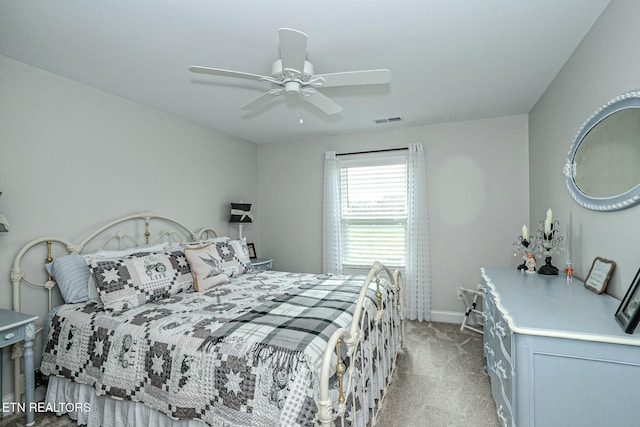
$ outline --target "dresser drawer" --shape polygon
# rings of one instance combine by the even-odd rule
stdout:
[[[488,288],[484,285],[483,290],[483,296],[482,300],[483,308],[482,314],[483,320],[483,328],[484,332],[483,337],[483,353],[485,360],[485,370],[489,375],[495,359],[494,345],[495,337],[493,313],[492,303],[493,304],[492,294],[488,292]]]
[[[20,341],[23,341],[25,337],[25,329],[24,325],[20,325],[22,326],[17,326],[12,328],[6,329],[0,332],[0,347],[5,347]]]
[[[511,407],[513,407],[513,383],[514,371],[509,360],[498,350],[492,367],[492,382],[500,383],[502,395],[501,398]]]
[[[504,358],[497,357],[490,371],[492,395],[496,404],[497,412],[501,427],[513,427],[512,383],[512,377],[510,369],[505,368]]]
[[[501,404],[497,406],[497,414],[501,427],[513,427],[513,417],[511,409],[505,404]]]
[[[496,318],[494,327],[496,340],[502,351],[508,357],[511,362],[512,358],[512,333],[508,325],[500,313]]]

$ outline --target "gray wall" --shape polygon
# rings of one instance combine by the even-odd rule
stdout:
[[[46,233],[73,239],[116,217],[148,210],[175,218],[194,228],[211,225],[223,235],[237,236],[237,227],[228,224],[229,202],[257,199],[257,146],[253,144],[15,61],[0,55],[0,191],[4,192],[0,201],[0,206],[12,227],[11,232],[0,235],[0,277],[8,277],[8,265],[19,246]],[[0,287],[0,307],[7,308],[8,289]],[[245,232],[253,241],[252,232],[257,236],[257,227],[245,227]]]
[[[480,266],[516,264],[511,245],[529,216],[528,187],[527,117],[523,115],[501,118],[406,128],[372,133],[327,137],[288,143],[260,145],[258,159],[259,171],[260,215],[255,218],[261,225],[261,244],[257,249],[259,254],[273,258],[275,270],[320,272],[322,268],[322,204],[324,151],[346,152],[402,147],[411,142],[422,142],[426,152],[431,250],[433,311],[438,319],[451,320],[450,313],[462,313],[463,305],[457,299],[456,290],[459,286],[474,287],[479,281]]]
[[[616,212],[598,212],[585,209],[574,202],[566,188],[562,170],[571,142],[584,121],[601,106],[616,96],[628,91],[640,88],[640,59],[636,53],[640,45],[640,27],[636,22],[640,12],[640,1],[613,0],[531,112],[529,121],[530,139],[530,178],[531,208],[530,215],[533,220],[543,219],[547,208],[552,208],[565,231],[571,214],[572,256],[577,277],[584,278],[588,272],[594,258],[598,256],[614,260],[617,266],[609,286],[609,293],[621,299],[640,266],[640,252],[635,249],[640,218],[640,206]],[[564,263],[565,255],[558,257],[558,264]]]
[[[228,225],[229,201],[257,199],[257,145],[215,131],[0,56],[0,192],[0,207],[11,225],[10,233],[0,233],[0,309],[11,309],[10,267],[15,253],[28,241],[46,235],[61,236],[76,241],[95,228],[118,217],[148,210],[177,219],[194,229],[210,224],[222,234],[236,236],[237,228]],[[4,392],[12,391],[8,350],[4,354]],[[32,298],[24,298],[23,311],[31,312],[34,305]],[[252,241],[257,234],[257,226],[244,228]]]

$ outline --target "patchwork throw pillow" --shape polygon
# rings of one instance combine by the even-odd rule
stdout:
[[[90,269],[101,299],[106,309],[123,310],[142,305],[147,302],[168,297],[187,290],[193,286],[193,278],[183,250],[151,253],[147,252],[138,253],[123,257],[109,258],[93,257],[89,256],[85,257],[87,264]]]
[[[191,269],[194,280],[194,288],[197,292],[201,292],[221,284],[229,282],[229,277],[223,271],[221,267],[221,261],[213,244],[209,244],[201,247],[184,248],[184,252]]]
[[[218,242],[211,244],[214,256],[219,260],[221,271],[229,277],[235,277],[254,270],[251,263],[247,246],[245,240],[231,240],[227,242]]]
[[[248,247],[246,242],[246,238],[243,238],[239,240],[232,240],[228,243],[234,248],[236,256],[243,267],[243,273],[245,273],[253,271],[253,266],[252,266]]]

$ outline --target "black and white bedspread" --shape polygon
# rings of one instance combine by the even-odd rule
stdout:
[[[363,280],[361,276],[326,276],[268,271],[242,275],[231,282],[202,293],[183,293],[120,312],[106,312],[93,303],[63,305],[58,309],[52,321],[41,365],[42,372],[92,386],[98,394],[118,399],[139,401],[173,418],[180,419],[199,419],[213,426],[312,425],[316,416],[320,365],[327,340],[336,329],[350,325],[354,308]],[[375,306],[375,284],[371,283],[368,296]]]

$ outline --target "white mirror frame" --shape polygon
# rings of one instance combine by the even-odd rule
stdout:
[[[616,97],[599,108],[582,126],[576,135],[571,145],[563,171],[566,177],[566,185],[571,195],[577,203],[586,208],[599,211],[614,211],[628,208],[640,202],[640,183],[626,192],[615,196],[599,198],[590,196],[581,191],[577,186],[575,182],[576,165],[574,161],[575,155],[578,148],[585,137],[593,128],[603,120],[616,112],[629,108],[640,108],[640,91],[632,91]]]

